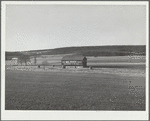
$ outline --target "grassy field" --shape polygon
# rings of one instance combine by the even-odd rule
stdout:
[[[5,109],[8,110],[145,110],[145,69],[140,67],[137,69],[130,69],[126,68],[118,69],[117,68],[107,69],[91,70],[87,69],[83,70],[81,69],[72,71],[65,69],[66,70],[60,69],[56,69],[47,71],[37,70],[33,70],[27,71],[26,69],[21,71],[20,69],[16,70],[6,69],[5,94]],[[143,73],[143,75],[139,74]]]
[[[110,64],[115,66],[115,63],[117,67],[119,62],[121,64],[123,65],[124,63],[126,67],[128,65],[126,65],[127,63],[130,67],[132,65],[129,63],[133,63],[131,64],[136,63],[143,64],[144,62],[144,65],[146,60],[145,56],[132,56],[132,58],[131,58],[128,56],[113,56],[105,57],[101,56],[103,57],[87,57],[87,65],[90,66],[97,66],[95,65],[99,66],[97,65],[101,66],[106,65],[104,66],[110,65]],[[43,65],[41,64],[45,61],[47,61],[47,65],[61,65],[61,60],[65,54],[61,54],[59,55],[44,55],[40,57],[37,57],[37,65]],[[6,60],[6,65],[12,65],[15,63],[9,60],[7,62]],[[34,64],[34,59],[31,59],[32,64]]]

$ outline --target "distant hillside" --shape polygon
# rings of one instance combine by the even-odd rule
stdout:
[[[68,54],[72,53],[81,54],[85,56],[122,56],[129,55],[131,52],[136,53],[141,53],[145,54],[146,48],[146,46],[87,46],[89,47],[85,46],[87,47],[72,47],[60,48],[54,49],[50,51],[45,52],[45,54]]]
[[[85,56],[96,56],[94,57],[99,56],[120,56],[135,55],[137,54],[146,55],[146,47],[145,45],[139,46],[140,45],[136,45],[134,46],[91,46],[75,47],[68,47],[52,49],[38,50],[29,51],[15,52],[6,52],[6,58],[19,57],[17,56],[23,55],[23,54],[32,56],[39,55],[49,55],[66,54],[71,54],[71,53],[84,55]]]
[[[18,52],[5,52],[5,59],[8,60],[9,60],[14,57],[18,57],[22,55],[22,53]]]

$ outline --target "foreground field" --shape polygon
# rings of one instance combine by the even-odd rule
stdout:
[[[115,69],[110,69],[90,70],[94,72],[90,72],[89,70],[80,71],[82,70],[77,71],[63,70],[54,69],[54,70],[50,69],[50,71],[34,70],[27,71],[25,68],[22,72],[20,67],[20,69],[12,70],[10,69],[6,70],[6,78],[5,85],[6,83],[5,92],[5,109],[8,110],[145,110],[145,73],[144,69],[127,69],[129,68],[119,70]],[[139,74],[143,73],[143,75]],[[133,73],[135,74],[128,74]]]

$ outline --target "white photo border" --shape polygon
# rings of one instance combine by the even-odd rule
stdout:
[[[1,26],[2,24],[1,30],[2,34],[1,39],[1,120],[148,120],[149,116],[149,2],[145,1],[119,1],[121,2],[113,1],[63,1],[36,1],[2,1],[1,3],[2,13]],[[146,111],[53,111],[55,110],[49,111],[39,111],[26,110],[22,111],[12,110],[5,110],[5,31],[6,23],[5,25],[6,9],[6,5],[48,5],[46,4],[53,5],[145,5],[146,7]]]

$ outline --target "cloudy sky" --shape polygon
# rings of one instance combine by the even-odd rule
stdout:
[[[115,5],[58,5],[6,5],[6,39],[5,43],[6,47],[6,51],[15,51],[30,50],[45,49],[49,49],[61,47],[76,46],[93,46],[114,45],[146,45],[146,6],[142,5],[122,5],[124,6],[119,5],[115,6]]]

